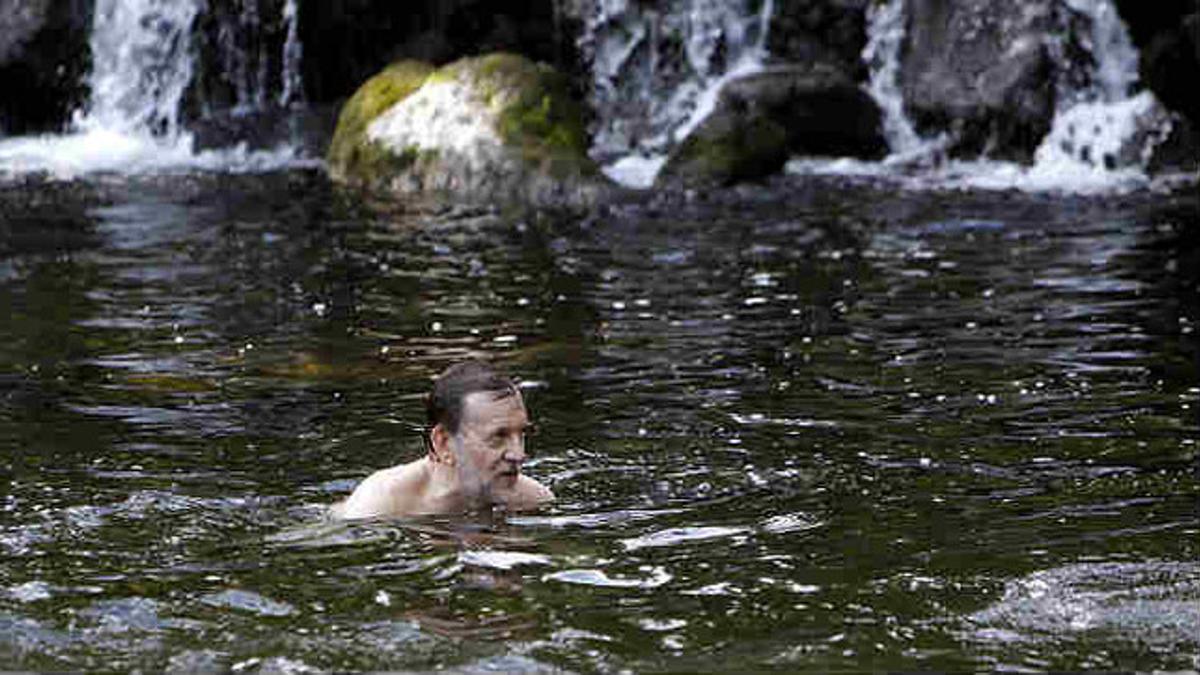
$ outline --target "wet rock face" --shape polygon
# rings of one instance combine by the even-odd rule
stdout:
[[[826,63],[838,66],[855,81],[863,81],[867,74],[861,56],[867,40],[865,14],[871,0],[780,0],[775,6],[767,42],[767,49],[773,57],[792,63]]]
[[[4,89],[0,99],[0,132],[16,135],[60,130],[67,122],[71,114],[86,98],[86,75],[90,66],[88,39],[91,24],[92,2],[88,0],[0,0],[0,80]]]
[[[726,185],[740,181],[757,179],[779,172],[790,155],[815,155],[869,158],[880,158],[886,154],[887,146],[881,134],[881,113],[875,102],[837,67],[820,64],[779,66],[729,81],[722,89],[715,109],[672,155],[659,177],[659,186],[704,187]]]
[[[1196,94],[1196,87],[1200,79],[1200,0],[1116,0],[1117,9],[1129,30],[1130,36],[1140,53],[1139,71],[1145,85],[1169,108],[1187,117],[1193,127],[1200,127],[1200,98]]]
[[[555,8],[555,0],[535,0],[528,2],[506,2],[502,0],[425,0],[398,2],[391,0],[343,0],[332,2],[322,1],[300,2],[300,35],[304,51],[304,87],[310,101],[333,101],[352,94],[356,86],[388,64],[403,59],[414,59],[440,65],[461,57],[501,51],[521,54],[533,60],[550,63],[563,72],[574,76],[578,67],[571,18]]]
[[[950,129],[957,140],[949,151],[959,155],[977,155],[987,151],[998,158],[1028,160],[1050,127],[1055,108],[1055,65],[1044,37],[1055,31],[1055,3],[1051,0],[1027,0],[1020,2],[994,2],[990,0],[911,0],[906,4],[908,28],[902,55],[901,85],[908,112],[921,133],[933,133]]]
[[[500,53],[460,60],[438,69],[416,60],[397,62],[364,84],[344,106],[328,156],[329,173],[336,181],[390,193],[442,196],[474,202],[514,202],[569,206],[590,203],[610,187],[588,155],[581,107],[571,98],[565,78],[548,66],[511,54]]]

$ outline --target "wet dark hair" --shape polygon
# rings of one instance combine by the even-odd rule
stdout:
[[[432,391],[426,397],[428,432],[440,423],[451,434],[458,433],[463,417],[465,398],[472,393],[481,392],[495,393],[495,399],[502,399],[518,393],[515,383],[506,375],[484,362],[476,360],[457,363],[443,371],[435,381]]]

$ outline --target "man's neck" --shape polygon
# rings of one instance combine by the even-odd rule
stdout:
[[[491,505],[483,496],[466,489],[456,467],[433,461],[427,456],[421,459],[426,477],[424,493],[424,498],[430,506],[440,512],[466,511],[477,510]]]

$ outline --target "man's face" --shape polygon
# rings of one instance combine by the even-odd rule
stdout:
[[[500,392],[475,392],[465,396],[463,416],[458,433],[451,439],[457,458],[459,472],[464,488],[480,497],[501,497],[516,485],[525,456],[525,432],[528,425],[528,417],[520,394],[516,392],[501,396]]]

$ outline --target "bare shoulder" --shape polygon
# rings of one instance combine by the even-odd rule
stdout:
[[[339,517],[347,519],[358,519],[385,516],[403,515],[411,510],[411,503],[420,497],[420,472],[417,462],[400,465],[377,471],[363,480],[346,500],[334,507],[334,513]]]
[[[555,495],[549,488],[536,480],[525,475],[520,475],[515,491],[516,497],[514,507],[522,509],[532,509],[555,500]]]

